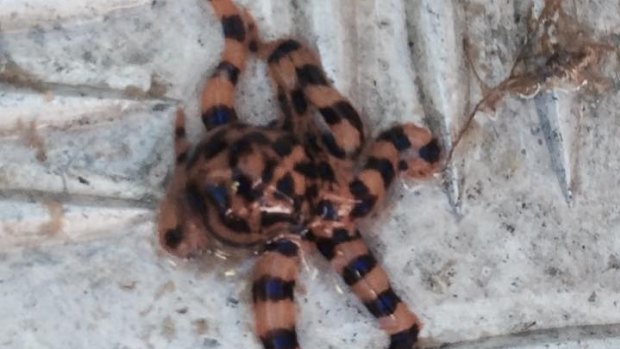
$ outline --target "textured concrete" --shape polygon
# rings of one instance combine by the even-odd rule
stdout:
[[[0,0],[0,295],[0,348],[260,348],[252,333],[247,277],[253,258],[225,260],[214,256],[186,264],[160,254],[154,240],[154,210],[172,161],[171,132],[174,105],[183,101],[189,115],[197,115],[197,97],[202,81],[215,64],[223,42],[220,29],[205,0],[106,1]],[[620,79],[616,52],[601,67],[609,82],[602,93],[557,90],[529,100],[509,95],[492,110],[478,113],[443,176],[425,183],[406,183],[395,190],[385,212],[367,224],[363,231],[389,272],[399,293],[425,320],[425,346],[452,348],[620,348],[620,202],[620,140]],[[507,77],[527,31],[529,1],[277,0],[245,1],[266,38],[297,35],[319,51],[330,79],[356,104],[373,131],[399,120],[429,124],[448,148],[482,93],[465,60],[463,38],[469,39],[472,62],[485,82],[493,87]],[[307,348],[383,348],[387,342],[372,319],[321,259],[313,255],[306,256],[299,295],[301,343]],[[565,1],[564,8],[593,39],[617,48],[620,43],[620,1]],[[238,108],[245,119],[259,124],[275,117],[275,106],[263,63],[252,62],[243,75]],[[190,119],[190,135],[195,139],[202,132],[198,118]],[[542,2],[535,0],[533,10],[540,13]]]

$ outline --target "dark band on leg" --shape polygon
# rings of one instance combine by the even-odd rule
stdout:
[[[390,337],[390,344],[389,349],[410,349],[414,346],[417,341],[419,330],[418,325],[414,324],[411,328],[392,335]]]
[[[376,299],[366,302],[365,303],[366,308],[377,318],[388,316],[392,315],[395,311],[397,306],[401,300],[394,292],[391,288],[390,288],[377,295]]]
[[[276,277],[264,276],[254,281],[252,288],[253,302],[261,301],[270,301],[293,300],[295,281],[286,281]]]
[[[221,19],[224,34],[225,38],[233,39],[240,42],[244,41],[246,36],[246,32],[244,22],[240,15],[232,15],[230,16],[226,16]]]
[[[166,246],[170,248],[175,248],[179,246],[179,245],[183,240],[184,234],[183,229],[179,226],[177,226],[177,227],[173,229],[169,229],[164,235],[165,243]]]
[[[357,201],[351,213],[351,217],[357,218],[362,217],[366,215],[371,211],[375,204],[377,200],[376,196],[370,194],[368,187],[359,179],[356,179],[350,183],[349,188],[350,192],[353,194]]]
[[[298,115],[301,115],[305,113],[308,107],[308,104],[302,90],[300,89],[296,89],[291,92],[291,99],[295,110]]]
[[[268,64],[276,63],[286,56],[302,47],[300,43],[294,40],[286,40],[279,44],[268,57]]]
[[[219,75],[223,75],[234,85],[236,85],[240,74],[240,69],[234,65],[226,61],[222,61],[216,68],[213,75],[215,76]]]
[[[396,173],[393,166],[392,162],[387,159],[380,158],[374,157],[369,157],[365,165],[365,169],[370,169],[379,172],[383,180],[384,188],[388,188],[391,184],[395,177]]]
[[[295,349],[299,347],[296,333],[294,329],[277,329],[270,331],[265,335],[260,338],[263,345],[265,349]]]
[[[345,282],[349,286],[353,285],[366,276],[370,271],[376,267],[377,263],[376,259],[369,253],[358,257],[353,260],[344,268],[342,272],[342,276]]]
[[[302,86],[311,85],[327,85],[328,83],[327,79],[324,74],[323,70],[318,66],[311,64],[307,64],[303,66],[296,68],[296,72],[298,80]]]
[[[377,139],[377,140],[382,141],[386,141],[392,143],[398,151],[402,152],[410,148],[411,144],[408,138],[404,132],[404,129],[400,126],[396,126],[381,133]]]
[[[276,241],[268,243],[265,248],[266,251],[278,252],[284,256],[289,257],[293,257],[298,255],[299,249],[297,244],[289,240],[281,239]]]
[[[212,107],[208,110],[202,114],[202,119],[205,126],[208,131],[217,127],[237,120],[237,116],[236,112],[234,108],[222,105],[218,105]]]
[[[441,149],[437,140],[434,138],[428,143],[419,149],[418,153],[420,157],[429,163],[434,163],[439,161],[441,153]]]
[[[344,159],[346,157],[346,153],[337,143],[334,137],[331,133],[324,133],[321,137],[322,142],[330,154],[331,155],[335,157],[340,159]]]
[[[318,250],[326,259],[330,260],[334,258],[335,254],[335,250],[338,245],[347,242],[361,239],[361,234],[357,229],[352,235],[348,230],[344,229],[335,229],[332,233],[332,238],[319,238],[314,236],[314,234],[309,234],[309,238],[311,238],[316,244]]]

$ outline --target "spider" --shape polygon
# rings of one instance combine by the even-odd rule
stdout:
[[[352,104],[330,84],[317,57],[308,47],[293,39],[261,42],[253,18],[228,0],[209,0],[222,25],[225,42],[220,62],[204,86],[201,99],[202,120],[208,132],[192,151],[186,137],[184,112],[178,109],[175,122],[174,143],[176,164],[159,212],[158,230],[160,245],[171,254],[184,258],[193,257],[210,248],[230,247],[250,249],[260,254],[253,271],[252,290],[255,331],[265,349],[299,349],[295,326],[294,288],[298,274],[302,248],[307,245],[314,246],[330,263],[390,337],[390,349],[410,349],[416,344],[421,322],[393,290],[386,274],[368,248],[356,226],[361,219],[374,212],[398,174],[403,172],[414,178],[426,178],[438,170],[443,155],[438,142],[427,129],[408,123],[394,126],[381,132],[367,148],[363,122]],[[266,60],[282,116],[267,126],[252,126],[239,120],[234,107],[235,86],[249,53]],[[360,169],[356,172],[356,164],[363,158]]]

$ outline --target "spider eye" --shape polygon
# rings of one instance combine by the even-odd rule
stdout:
[[[177,227],[173,229],[169,229],[164,235],[165,243],[166,246],[170,248],[176,248],[182,242],[183,238],[183,230],[179,227],[181,226],[177,226]]]

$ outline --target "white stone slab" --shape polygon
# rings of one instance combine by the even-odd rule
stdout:
[[[205,261],[174,266],[157,248],[154,236],[154,211],[172,161],[171,140],[173,112],[177,101],[186,105],[191,139],[201,133],[196,101],[203,79],[215,65],[223,42],[219,27],[205,0],[57,2],[0,0],[0,71],[9,68],[28,74],[25,86],[0,85],[0,314],[0,348],[260,348],[252,332],[248,276],[252,258],[238,264],[209,257]],[[618,63],[612,60],[603,67],[612,84],[599,98],[579,94],[535,101],[510,97],[498,105],[497,113],[479,113],[455,156],[451,176],[395,189],[387,206],[392,209],[365,225],[364,234],[390,274],[395,288],[426,323],[422,333],[427,347],[469,348],[615,348],[619,346],[620,300],[620,140]],[[363,0],[239,1],[250,9],[267,37],[300,36],[322,54],[328,76],[354,101],[374,131],[397,121],[425,122],[447,139],[460,123],[459,112],[476,102],[480,95],[478,83],[463,68],[462,33],[473,43],[473,60],[483,80],[492,85],[506,78],[524,35],[528,2],[422,2]],[[384,348],[388,342],[375,323],[321,258],[307,255],[299,294],[299,338],[305,348]],[[256,124],[276,118],[275,104],[263,63],[252,62],[242,75],[238,103],[239,114]],[[610,45],[620,46],[619,3],[593,1],[568,5],[565,9]],[[552,143],[555,130],[561,133],[561,142]],[[568,187],[573,197],[566,201]]]

